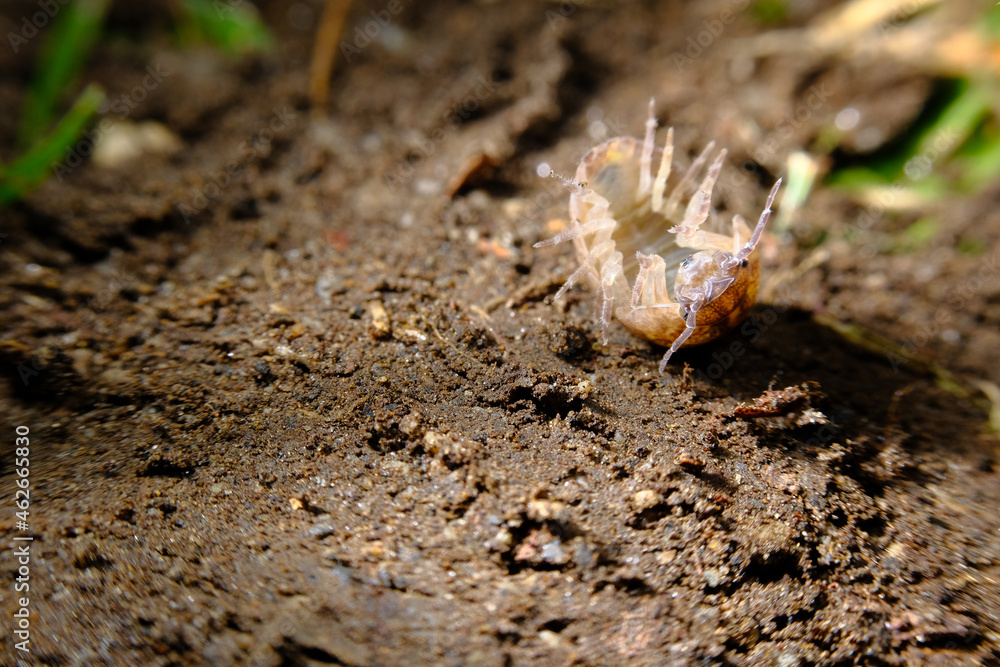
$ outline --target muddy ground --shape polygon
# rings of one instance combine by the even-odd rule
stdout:
[[[128,107],[124,122],[157,121],[180,145],[104,167],[86,159],[0,215],[2,462],[0,663],[67,665],[998,665],[1000,659],[1000,478],[988,394],[999,380],[1000,306],[1000,184],[904,212],[875,211],[823,185],[762,245],[765,283],[749,324],[714,343],[678,353],[665,376],[656,371],[663,351],[614,326],[608,346],[600,346],[594,291],[576,287],[565,304],[551,299],[575,264],[569,247],[532,248],[566,223],[568,194],[534,172],[543,160],[565,174],[603,136],[641,133],[650,96],[662,126],[674,126],[682,163],[712,139],[730,151],[714,205],[754,218],[793,150],[813,150],[842,108],[859,108],[862,122],[825,163],[858,163],[913,123],[945,73],[931,65],[858,49],[820,49],[789,37],[758,54],[754,36],[811,28],[834,3],[798,2],[778,24],[762,24],[745,2],[406,3],[379,39],[339,59],[326,112],[309,109],[308,65],[321,3],[272,2],[261,8],[278,41],[270,55],[235,59],[173,42],[167,5],[117,9],[85,73]],[[37,42],[18,54],[0,48],[0,143],[8,160]],[[30,536],[30,656],[15,650],[15,536]],[[13,497],[15,427],[30,429],[30,528],[18,530]],[[899,232],[926,214],[947,221],[930,243],[899,249]],[[357,2],[345,24],[344,39],[352,42],[381,4]],[[30,1],[6,5],[2,34],[36,8]],[[161,80],[137,93],[151,65]]]

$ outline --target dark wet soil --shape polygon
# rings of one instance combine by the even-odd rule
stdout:
[[[403,8],[387,37],[338,62],[328,112],[312,115],[305,92],[318,3],[274,2],[262,9],[279,42],[269,56],[239,60],[174,46],[163,27],[168,14],[112,13],[115,29],[141,31],[143,41],[102,44],[85,73],[115,96],[130,95],[152,64],[166,73],[125,118],[161,122],[183,147],[102,168],[87,161],[0,214],[2,462],[0,664],[146,665],[1000,665],[1000,479],[987,395],[1000,378],[999,188],[927,206],[947,222],[932,243],[900,252],[892,243],[923,211],[880,214],[857,235],[861,207],[842,192],[820,187],[788,226],[765,242],[762,298],[747,324],[712,344],[677,353],[666,376],[656,372],[663,351],[614,326],[608,346],[600,346],[594,292],[579,287],[564,304],[551,299],[574,266],[569,247],[533,249],[567,215],[565,191],[534,173],[542,160],[567,175],[599,135],[640,134],[650,96],[686,160],[712,138],[730,151],[715,206],[753,217],[793,149],[810,148],[840,110],[854,103],[887,140],[920,113],[934,77],[914,64],[801,51],[742,56],[741,41],[766,30],[742,3],[437,3]],[[11,146],[34,54],[0,49],[3,145]],[[16,608],[14,536],[31,535],[31,656],[17,652],[10,622]],[[18,531],[14,505],[15,427],[30,429],[30,530]],[[734,18],[689,62],[676,57],[730,5]],[[826,5],[807,1],[779,27],[805,27]],[[381,6],[357,2],[346,23],[345,40]],[[12,3],[1,31],[35,5]]]

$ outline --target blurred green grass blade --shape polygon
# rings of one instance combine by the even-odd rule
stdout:
[[[27,94],[21,117],[21,124],[18,139],[21,147],[28,147],[48,131],[57,115],[62,98],[72,86],[82,68],[93,45],[99,37],[109,0],[75,0],[62,6],[44,36],[36,72]]]
[[[991,122],[993,102],[997,97],[995,84],[988,81],[958,80],[947,94],[947,102],[904,143],[904,148],[875,159],[862,167],[849,167],[832,172],[826,179],[827,185],[841,188],[862,196],[871,191],[891,183],[903,187],[916,197],[925,201],[932,201],[946,195],[955,186],[964,191],[973,192],[985,186],[1000,173],[1000,138]],[[911,198],[901,197],[909,203]]]
[[[788,3],[784,0],[758,0],[751,6],[751,12],[754,19],[762,25],[776,25],[787,19],[789,12]]]
[[[990,247],[983,241],[977,238],[966,238],[958,241],[956,248],[960,253],[971,256],[976,257],[983,255]]]
[[[187,25],[179,25],[182,33],[198,35],[217,46],[230,55],[241,55],[253,52],[261,52],[269,50],[273,43],[272,35],[262,21],[255,7],[247,2],[232,3],[222,0],[182,0],[181,5],[185,15]]]
[[[985,13],[980,23],[981,28],[987,36],[996,38],[1000,36],[1000,3],[991,5]]]
[[[1000,121],[995,117],[990,117],[977,128],[975,132],[956,154],[956,162],[960,164],[962,173],[960,185],[965,191],[976,192],[992,183],[1000,174]]]
[[[903,231],[898,240],[898,245],[900,249],[908,251],[920,249],[930,243],[937,234],[941,227],[940,221],[933,217],[924,217],[916,221],[910,225]]]
[[[869,167],[849,167],[830,173],[826,180],[827,186],[841,188],[853,192],[858,192],[873,186],[889,184],[890,180],[883,174]]]
[[[939,157],[947,157],[960,145],[969,138],[984,117],[990,113],[992,98],[990,86],[963,80],[961,90],[954,100],[949,104],[921,138],[916,150],[917,154],[933,154]]]
[[[22,198],[45,181],[51,174],[51,165],[65,156],[66,151],[80,136],[105,99],[105,92],[95,84],[91,84],[81,94],[65,117],[60,121],[50,134],[40,140],[24,155],[8,165],[0,166],[0,204],[11,202]]]
[[[974,192],[986,187],[1000,176],[1000,141],[994,141],[975,154],[963,160],[966,166],[962,180],[963,189]]]

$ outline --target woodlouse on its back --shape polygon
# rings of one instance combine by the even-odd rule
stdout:
[[[600,292],[602,339],[606,345],[611,318],[616,318],[633,333],[668,348],[659,366],[662,373],[671,357],[680,347],[708,342],[732,329],[743,319],[756,300],[761,268],[755,249],[768,220],[781,180],[776,181],[753,231],[739,214],[732,217],[732,235],[701,229],[711,215],[711,195],[726,155],[725,148],[719,151],[684,208],[682,204],[708,160],[715,143],[710,142],[689,168],[671,184],[673,153],[673,130],[669,128],[663,149],[655,148],[654,138],[657,124],[651,99],[644,141],[633,137],[616,137],[596,146],[583,157],[573,181],[559,177],[570,192],[571,228],[534,246],[541,247],[572,241],[580,264],[555,296],[560,299],[570,287],[585,278]],[[659,169],[654,177],[652,167],[655,150],[660,150]]]

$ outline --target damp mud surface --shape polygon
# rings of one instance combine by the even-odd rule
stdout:
[[[616,326],[601,346],[596,292],[577,286],[563,302],[552,298],[576,264],[570,247],[532,248],[566,225],[568,192],[535,172],[542,161],[566,175],[601,137],[641,134],[651,96],[661,127],[675,127],[677,160],[688,163],[710,139],[730,151],[713,202],[718,211],[754,219],[792,151],[810,147],[845,106],[860,108],[866,148],[830,159],[859,160],[912,123],[933,93],[937,74],[913,63],[786,44],[757,56],[753,39],[765,31],[743,3],[432,3],[393,14],[394,33],[338,60],[325,112],[309,108],[308,67],[318,4],[273,2],[260,8],[278,38],[271,54],[241,60],[175,46],[159,26],[168,10],[153,2],[149,16],[114,9],[111,20],[149,35],[137,45],[101,45],[85,74],[134,106],[122,122],[157,121],[180,141],[180,148],[100,167],[87,159],[0,214],[0,418],[1,664],[96,665],[1000,665],[1000,479],[990,393],[1000,380],[1000,188],[926,205],[945,222],[933,242],[899,251],[893,240],[919,214],[866,209],[841,191],[818,186],[809,201],[763,240],[761,298],[745,324],[715,342],[676,353],[665,375],[656,371],[663,351]],[[0,49],[4,104],[0,140],[11,147],[33,59]],[[14,647],[15,535],[30,541],[30,657]],[[30,518],[20,531],[14,505],[16,427],[30,431]],[[807,1],[785,18],[784,29],[803,30],[832,5]],[[344,41],[380,7],[358,2],[345,21]],[[133,94],[152,63],[163,79],[139,98]],[[5,9],[10,22],[35,6],[21,1]]]

